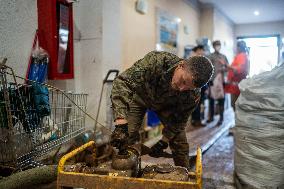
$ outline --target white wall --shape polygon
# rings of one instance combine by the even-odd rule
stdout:
[[[77,25],[79,32],[78,39],[75,40],[78,52],[76,60],[78,61],[77,76],[75,80],[77,90],[89,94],[88,99],[88,104],[87,111],[94,117],[96,116],[98,107],[100,94],[102,87],[103,80],[109,69],[121,69],[121,37],[120,4],[120,0],[109,0],[105,1],[101,0],[84,0],[74,4],[74,17],[78,16],[75,20],[75,25]],[[110,85],[105,85],[100,112],[99,122],[105,125],[111,124],[107,118],[107,115],[111,115],[110,104]],[[89,122],[90,126],[92,126],[93,122]]]
[[[184,50],[184,46],[190,44],[195,44],[195,40],[199,37],[199,11],[194,8],[182,0],[148,0],[148,11],[146,15],[142,15],[135,11],[135,0],[121,0],[122,6],[122,47],[122,55],[123,65],[124,69],[129,67],[136,61],[141,58],[150,51],[155,50],[156,46],[156,34],[157,30],[156,25],[156,8],[166,11],[170,15],[181,18],[181,23],[179,24],[178,43],[178,55],[182,57]],[[183,30],[184,25],[187,25],[189,29],[189,34],[185,34]]]
[[[117,69],[121,71],[123,67],[122,60],[122,41],[121,6],[121,0],[103,0],[103,30],[102,57],[103,67],[102,69],[103,79],[106,75],[109,69]],[[109,127],[112,123],[112,115],[110,95],[111,91],[111,84],[106,84],[105,86],[103,102],[102,103],[102,108],[100,120],[104,120],[103,123]]]
[[[221,52],[227,56],[229,62],[231,63],[233,59],[234,55],[234,31],[235,27],[233,22],[227,18],[224,14],[217,9],[215,9],[213,18],[214,20],[214,27],[213,40],[220,40],[222,45]]]
[[[224,14],[211,4],[202,4],[201,9],[200,22],[200,36],[204,37],[208,37],[211,41],[212,42],[215,40],[220,40],[222,45],[221,52],[222,53],[226,55],[229,61],[230,62],[231,62],[234,56],[234,51],[233,53],[234,45],[234,31],[235,27],[233,22],[227,18]]]
[[[243,36],[262,35],[280,34],[283,38],[284,36],[284,21],[279,21],[275,22],[268,22],[252,24],[240,24],[236,25],[235,31],[235,35],[236,37]]]
[[[36,0],[0,0],[0,61],[2,61],[2,58],[7,57],[8,59],[7,65],[12,67],[17,74],[21,76],[25,77],[26,72],[33,42],[34,35],[37,28],[37,7]]]
[[[210,6],[204,6],[201,8],[200,21],[200,36],[203,37],[207,37],[211,40],[213,39],[214,31],[214,8]]]

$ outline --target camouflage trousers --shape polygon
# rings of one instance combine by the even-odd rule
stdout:
[[[127,116],[129,135],[129,143],[130,145],[140,140],[140,136],[139,131],[141,128],[144,116],[146,112],[146,107],[143,101],[138,97],[136,97],[129,105],[128,118]],[[183,128],[183,130],[176,134],[169,142],[169,146],[171,150],[173,155],[173,159],[176,166],[180,166],[184,167],[189,168],[189,145],[187,141],[185,130]],[[163,124],[164,126],[168,125],[166,121],[163,119],[162,112],[156,112],[159,118]]]

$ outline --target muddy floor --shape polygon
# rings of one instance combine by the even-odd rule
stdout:
[[[218,188],[227,189],[233,189],[235,188],[233,182],[233,172],[234,168],[233,157],[234,144],[233,137],[234,136],[226,134],[219,138],[218,140],[212,147],[208,149],[203,156],[203,188],[208,189]]]

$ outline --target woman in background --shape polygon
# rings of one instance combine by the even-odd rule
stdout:
[[[231,94],[231,103],[235,111],[235,103],[240,93],[240,91],[238,85],[241,81],[241,80],[245,79],[249,72],[249,66],[248,49],[245,42],[243,41],[238,41],[237,44],[237,54],[234,59],[232,63],[232,64],[227,66],[228,70],[228,82],[225,87],[225,92]]]

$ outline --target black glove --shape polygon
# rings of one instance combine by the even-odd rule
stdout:
[[[113,130],[111,137],[111,142],[110,140],[111,145],[119,149],[119,154],[123,154],[127,153],[126,148],[127,150],[128,136],[129,138],[128,129],[128,124],[126,123],[127,124],[115,125],[115,126],[114,132]]]
[[[149,154],[150,156],[155,157],[161,157],[164,149],[166,149],[168,147],[168,143],[162,140],[159,140],[156,144],[151,147],[151,152]]]

